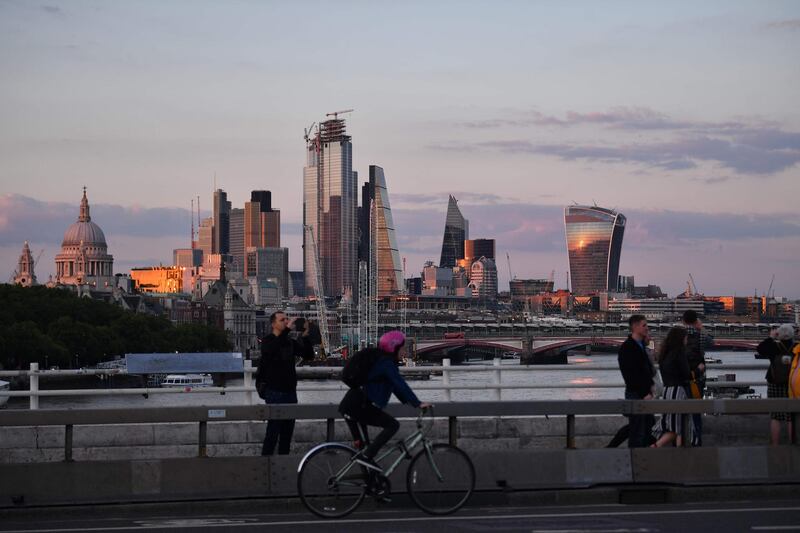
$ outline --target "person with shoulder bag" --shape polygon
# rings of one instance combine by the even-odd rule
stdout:
[[[789,379],[794,357],[794,327],[790,324],[784,324],[770,332],[770,336],[758,345],[756,359],[769,359],[770,365],[765,375],[768,385],[767,394],[768,398],[789,398]],[[790,436],[792,431],[790,413],[774,412],[770,414],[770,437],[772,446],[780,444],[781,422],[787,422]]]

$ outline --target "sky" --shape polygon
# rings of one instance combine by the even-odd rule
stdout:
[[[354,168],[364,180],[372,163],[385,169],[401,256],[407,259],[407,276],[418,273],[426,259],[438,262],[449,193],[457,197],[473,238],[496,238],[500,289],[513,277],[554,277],[557,287],[565,287],[568,268],[562,208],[575,202],[618,209],[628,220],[619,271],[642,284],[658,284],[672,296],[684,290],[690,272],[699,291],[709,295],[766,293],[771,281],[776,294],[800,299],[800,215],[797,208],[800,195],[800,3],[792,1],[627,2],[471,1],[384,2],[152,1],[0,1],[0,283],[11,277],[24,241],[30,240],[40,281],[52,274],[63,233],[76,218],[83,185],[87,187],[93,219],[105,232],[116,271],[172,262],[172,249],[189,245],[191,200],[199,195],[202,211],[210,210],[214,185],[226,190],[234,207],[242,207],[252,189],[272,190],[274,207],[281,208],[283,245],[290,247],[290,268],[301,268],[303,130],[333,110],[355,109],[344,117],[353,140]]]

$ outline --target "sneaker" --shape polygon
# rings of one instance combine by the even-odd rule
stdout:
[[[361,465],[370,470],[377,472],[382,472],[382,468],[371,459],[363,456],[356,459],[356,463]]]

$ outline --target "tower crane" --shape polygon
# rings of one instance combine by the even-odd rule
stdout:
[[[769,298],[771,297],[771,293],[775,277],[775,274],[773,274],[769,286],[768,290],[766,294],[767,298]]]
[[[338,119],[338,115],[341,114],[350,113],[354,111],[354,109],[345,109],[347,110],[343,110],[331,112],[326,114],[326,116],[330,117],[332,116],[334,120]]]
[[[512,273],[510,258],[509,252],[506,252],[507,258],[508,267],[509,275],[509,280],[515,279]]]
[[[319,326],[323,353],[327,353],[330,348],[330,340],[325,299],[322,288],[322,278],[319,258],[313,227],[309,225],[304,225],[304,228],[309,238],[310,248],[310,252],[314,262],[314,271],[313,286],[315,294],[318,325]]]

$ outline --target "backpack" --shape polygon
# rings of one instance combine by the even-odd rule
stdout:
[[[787,349],[783,342],[777,342],[778,347],[778,353],[772,358],[770,366],[770,371],[773,383],[780,385],[787,385],[789,381],[789,377],[793,355],[789,349]]]
[[[359,388],[367,384],[370,371],[371,371],[375,364],[383,355],[381,351],[375,348],[366,348],[355,353],[345,364],[341,373],[341,380],[351,388]]]

